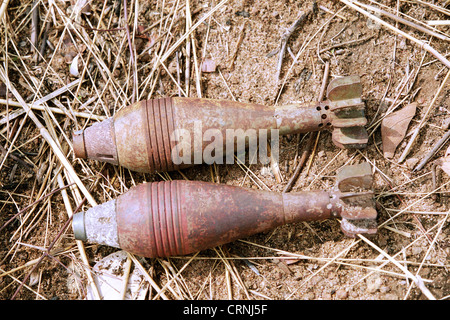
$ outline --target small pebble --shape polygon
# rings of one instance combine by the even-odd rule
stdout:
[[[383,297],[383,300],[399,300],[398,296],[394,294],[390,293],[387,294],[386,293]]]
[[[309,292],[305,294],[304,294],[302,298],[304,300],[313,300],[315,299],[315,295],[314,292]]]
[[[382,284],[382,280],[380,276],[376,274],[366,279],[366,284],[367,286],[366,291],[369,293],[374,293],[380,289]]]
[[[418,255],[422,252],[422,248],[418,246],[413,246],[411,250],[412,250],[412,254],[414,255]]]
[[[313,286],[317,285],[321,280],[322,282],[322,277],[318,275],[317,275],[313,277],[312,277],[310,281],[310,282]]]
[[[39,282],[39,274],[38,272],[34,272],[30,275],[29,280],[29,284],[27,284],[31,287],[35,285]]]
[[[325,300],[331,300],[332,298],[331,294],[327,292],[328,293],[323,293],[322,295],[322,299]]]
[[[380,292],[382,293],[386,293],[390,291],[390,288],[387,286],[383,286],[380,288]]]
[[[246,18],[250,17],[250,16],[249,12],[242,10],[243,11],[238,11],[235,13],[237,16],[241,16]]]
[[[341,300],[347,299],[348,297],[348,291],[343,289],[340,289],[336,291],[336,297]]]
[[[419,159],[417,158],[410,158],[405,161],[405,162],[407,166],[410,170],[414,169],[416,165],[419,161]]]

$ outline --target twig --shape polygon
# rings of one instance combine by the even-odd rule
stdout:
[[[43,196],[32,203],[26,207],[22,209],[7,221],[0,227],[0,231],[1,231],[12,221],[18,216],[20,215],[32,207],[39,202],[47,198],[57,192],[71,186],[73,184],[69,184],[62,187],[60,187]]]
[[[132,45],[129,28],[128,21],[127,4],[127,0],[123,0],[124,19],[125,21],[125,28],[127,36],[128,44],[130,52],[130,59],[131,65],[134,71],[136,71],[136,66],[134,56],[134,51]],[[137,89],[138,91],[137,85],[136,72],[133,72],[133,90],[134,94],[132,96],[132,105],[135,101],[135,97],[138,96]]]
[[[308,174],[314,158],[315,153],[317,149],[317,147],[320,137],[321,131],[317,132],[315,141],[314,146],[311,153],[311,156],[308,163],[306,174]]]
[[[432,36],[445,41],[450,41],[450,39],[446,36],[419,25],[403,18],[397,15],[393,14],[389,12],[376,7],[364,4],[357,1],[355,0],[351,1],[359,6],[360,6],[382,15],[384,15],[402,24],[406,25],[410,27],[418,30],[424,33],[426,33]]]
[[[318,96],[318,100],[317,101],[321,102],[324,98],[327,86],[328,81],[330,64],[328,60],[325,64],[324,73],[323,79],[322,80],[321,89]]]
[[[450,61],[446,59],[446,58],[427,43],[421,40],[419,40],[405,32],[404,32],[365,10],[358,6],[354,4],[353,0],[339,0],[343,3],[364,15],[384,26],[393,31],[414,42],[434,56],[438,59],[448,68],[450,68]]]
[[[328,13],[335,15],[345,21],[349,20],[345,17],[341,15],[337,14],[336,14],[332,11],[326,7],[322,5],[319,5],[318,8]]]
[[[3,18],[4,14],[6,11],[7,5],[8,7],[9,0],[3,0],[3,1],[0,8],[0,23]]]
[[[307,47],[310,43],[324,27],[328,25],[335,17],[338,13],[342,11],[345,7],[342,7],[331,17],[315,31],[313,35],[310,36],[304,43],[297,53],[295,57],[295,59],[288,70],[288,71],[284,77],[283,82],[277,94],[276,93],[275,105],[277,104],[288,78],[288,76],[293,69],[293,68],[295,64],[298,60],[301,54],[305,51]]]
[[[433,99],[428,107],[428,108],[425,114],[422,118],[417,128],[416,128],[407,145],[398,161],[398,163],[399,163],[403,162],[410,151],[413,144],[418,135],[420,130],[425,124],[426,119],[427,119],[432,107],[433,107],[435,102],[445,86],[447,81],[450,76],[450,69],[442,82]]]
[[[56,236],[52,241],[47,248],[46,252],[42,255],[27,275],[22,281],[11,298],[11,300],[14,300],[17,295],[20,291],[23,286],[30,276],[34,271],[46,257],[50,256],[50,252],[53,247],[56,243],[57,241],[65,231],[70,224],[72,220],[72,215],[64,224]],[[84,201],[82,201],[79,205],[74,212],[76,213],[81,208],[84,203]]]
[[[132,260],[136,267],[139,269],[150,284],[160,295],[162,299],[167,300],[168,300],[168,298],[162,291],[156,283],[148,273],[136,257],[132,254],[128,253],[128,255]]]
[[[151,79],[161,63],[165,62],[172,54],[185,40],[189,38],[191,33],[198,28],[199,25],[201,24],[226,3],[229,1],[227,0],[223,0],[213,8],[206,14],[201,18],[180,37],[162,56],[157,58],[157,60],[154,64],[152,69],[147,79]],[[189,92],[187,89],[186,92],[189,96]]]
[[[319,54],[321,54],[325,52],[335,48],[342,47],[350,45],[355,45],[361,42],[364,42],[369,40],[376,36],[375,35],[371,35],[360,39],[356,39],[354,40],[348,41],[330,46],[319,51]]]
[[[49,31],[50,29],[50,22],[44,22],[45,24],[45,29],[43,34],[42,39],[41,45],[39,50],[39,54],[37,58],[37,61],[38,63],[42,61],[45,51],[47,43]]]
[[[197,49],[196,40],[194,36],[194,33],[191,33],[190,38],[191,36],[192,46],[192,52],[194,60],[194,70],[196,77],[195,76],[196,81],[196,85],[197,97],[202,98],[200,79],[201,78],[200,74],[199,65],[197,57]]]
[[[282,64],[286,49],[287,43],[289,39],[291,36],[304,20],[316,9],[317,5],[318,4],[314,1],[313,5],[311,9],[305,12],[301,11],[301,12],[298,17],[294,22],[286,31],[282,36],[281,38],[281,42],[278,60],[277,64],[276,77],[277,83],[280,79],[280,76]]]
[[[234,68],[234,63],[237,57],[237,54],[243,40],[245,33],[245,29],[247,22],[247,20],[246,19],[240,29],[240,33],[235,49],[233,54],[230,60],[228,68],[229,70],[233,70]]]
[[[279,161],[278,163],[279,158],[278,156],[274,156],[274,155],[272,152],[270,145],[268,143],[267,148],[267,149],[270,154],[270,164],[272,172],[277,182],[278,183],[282,183],[283,180],[282,177],[279,166]]]
[[[55,142],[47,130],[29,107],[21,96],[13,86],[2,67],[0,69],[0,77],[5,84],[26,111],[28,115],[32,120],[38,128],[43,138],[48,142],[52,149],[55,154],[69,173],[89,202],[93,206],[97,205],[97,203],[89,192],[83,184],[72,166]]]
[[[292,176],[285,187],[282,192],[285,193],[290,191],[295,183],[301,170],[305,163],[311,151],[313,144],[315,140],[315,135],[311,133],[310,137],[303,152],[299,162]]]
[[[85,250],[83,241],[76,240],[77,247],[84,265],[84,270],[88,279],[88,285],[90,285],[93,293],[97,300],[100,300],[101,297],[97,286],[89,269],[89,262]],[[61,194],[63,198],[63,200],[69,219],[71,219],[74,213],[68,197],[67,191],[64,187],[63,179],[61,173],[57,173],[57,182],[60,188],[62,188]],[[78,206],[82,205],[83,201],[84,200],[80,200]],[[67,185],[70,186],[74,184],[74,183]]]
[[[294,184],[297,179],[301,169],[304,165],[311,151],[313,144],[316,139],[315,135],[312,133],[308,141],[305,149],[303,152],[299,162],[292,176],[285,187],[283,193],[290,191]],[[322,101],[325,95],[326,88],[328,80],[330,63],[327,61],[325,64],[324,74],[321,86],[321,89],[318,97],[318,101]]]
[[[28,171],[33,173],[33,166],[14,154],[13,153],[9,153],[9,156],[12,158],[27,169]],[[0,152],[5,156],[7,156],[8,155],[8,151],[0,144]]]
[[[418,287],[427,298],[431,300],[436,300],[436,299],[432,294],[425,286],[422,279],[417,275],[418,276],[415,276],[408,270],[396,260],[394,259],[388,254],[372,242],[365,237],[359,234],[357,235],[365,242],[375,249],[395,265],[406,274],[404,275],[406,276],[415,282]]]
[[[38,38],[39,18],[39,0],[35,0],[32,4],[32,17],[31,22],[32,20],[31,29],[31,34],[30,38],[31,44],[31,52],[35,52],[35,50],[38,46]]]
[[[125,273],[123,277],[123,286],[121,292],[121,300],[125,300],[127,291],[128,283],[129,281],[132,262],[128,254],[127,256],[126,263],[124,267],[125,271]]]
[[[449,129],[439,141],[435,143],[433,148],[432,149],[425,157],[412,171],[412,172],[416,172],[421,170],[435,153],[443,146],[450,137],[450,131]]]
[[[427,24],[431,26],[442,25],[450,25],[450,20],[429,20],[428,19]]]
[[[191,72],[190,68],[191,64],[191,38],[190,36],[186,38],[186,47],[185,52],[186,50],[185,65],[185,88],[186,96],[190,96],[190,76]],[[192,24],[191,20],[190,1],[186,1],[186,32],[191,28],[191,24]]]
[[[73,111],[73,115],[77,117],[86,118],[98,121],[102,121],[108,118],[104,116],[94,115],[90,113]],[[15,101],[3,99],[0,99],[0,104],[2,104],[17,107],[21,107],[22,105]],[[46,107],[39,105],[31,104],[27,104],[30,109],[42,111],[46,111]],[[20,109],[22,110],[15,111],[13,115],[10,115],[8,120],[11,120],[25,113],[25,109]],[[52,112],[58,114],[66,114],[65,111],[58,108],[52,107],[47,108]],[[0,125],[6,122],[6,117],[0,120]]]
[[[176,65],[177,79],[178,95],[180,97],[182,96],[181,91],[182,93],[181,85],[180,72],[181,74],[180,66],[180,62],[179,55],[180,51],[176,51]],[[185,94],[184,94],[185,96],[187,95]]]
[[[230,273],[228,269],[229,268],[225,268],[225,275],[227,287],[228,299],[231,300],[232,300],[232,288],[231,284]]]

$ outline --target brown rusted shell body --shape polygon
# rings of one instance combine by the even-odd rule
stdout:
[[[116,216],[119,246],[123,249],[145,257],[159,257],[188,254],[246,237],[285,224],[299,221],[320,220],[339,215],[337,207],[330,202],[330,193],[323,191],[285,194],[196,181],[166,181],[138,185],[116,199]]]
[[[122,109],[112,118],[93,125],[80,132],[74,132],[73,141],[75,156],[95,160],[103,161],[122,166],[138,172],[172,171],[196,164],[196,154],[202,153],[206,147],[214,142],[203,142],[203,136],[208,129],[220,130],[222,141],[213,141],[222,147],[226,146],[227,130],[237,130],[244,132],[251,129],[257,132],[262,129],[267,131],[269,138],[271,129],[279,129],[280,135],[318,131],[330,125],[330,115],[328,110],[320,107],[318,103],[298,104],[289,105],[275,108],[262,105],[222,100],[173,97],[141,101]],[[191,160],[183,163],[174,163],[171,153],[176,152],[182,130],[190,133],[192,138],[191,149]],[[198,149],[196,145],[196,133],[200,134],[202,145]],[[228,152],[236,150],[237,139],[234,139],[234,148],[222,152],[225,158]],[[196,131],[196,123],[201,124],[200,131]]]
[[[377,233],[377,214],[372,186],[373,182],[372,168],[369,163],[362,163],[344,167],[337,172],[335,188],[325,191],[280,193],[198,181],[167,181],[141,184],[131,189],[117,198],[74,215],[72,225],[76,239],[118,247],[141,256],[152,257],[161,257],[187,254],[213,247],[271,229],[281,225],[300,221],[321,220],[333,217],[341,218],[340,223],[342,231],[348,236],[353,238],[360,234],[371,236]]]
[[[249,134],[254,132],[257,139],[269,138],[273,128],[281,135],[318,131],[328,127],[333,127],[332,139],[335,145],[341,148],[364,148],[369,140],[366,129],[365,106],[361,98],[362,88],[359,76],[348,76],[334,79],[329,83],[327,91],[327,100],[323,101],[271,107],[263,105],[223,100],[173,97],[142,101],[136,103],[121,110],[111,118],[80,131],[75,132],[73,136],[73,146],[76,157],[103,161],[123,166],[132,170],[142,172],[171,171],[197,164],[204,163],[204,151],[219,152],[220,157],[210,157],[210,163],[223,163],[220,156],[232,161],[236,149],[244,143],[248,147]],[[184,142],[182,148],[180,142],[188,139],[188,146]],[[228,131],[235,132],[229,140]],[[261,130],[265,130],[265,135],[261,135]],[[188,138],[183,135],[188,132]],[[214,135],[210,130],[214,128]]]

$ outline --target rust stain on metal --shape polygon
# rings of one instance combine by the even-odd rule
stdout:
[[[161,257],[187,254],[210,248],[274,228],[289,223],[320,220],[336,217],[341,219],[341,229],[347,236],[354,237],[358,234],[372,235],[377,231],[375,203],[373,197],[370,165],[361,164],[344,168],[338,175],[336,187],[331,190],[324,190],[290,193],[282,193],[197,181],[166,181],[141,184],[131,189],[116,199],[116,215],[118,243],[122,249],[145,257]],[[85,229],[79,233],[85,236]]]
[[[338,204],[340,208],[340,216],[342,217],[341,226],[342,231],[349,237],[356,237],[357,234],[374,235],[377,231],[377,212],[375,208],[375,202],[372,189],[373,185],[373,178],[371,166],[366,161],[360,164],[344,167],[337,175],[336,187],[339,199]]]
[[[369,140],[365,127],[367,120],[364,114],[365,105],[361,99],[362,86],[358,76],[336,78],[329,83],[326,101],[272,107],[256,104],[222,100],[191,98],[164,98],[138,102],[119,111],[114,117],[93,125],[82,132],[74,132],[73,137],[73,147],[76,156],[120,165],[135,171],[143,172],[170,171],[190,166],[194,163],[194,159],[190,163],[174,164],[171,153],[177,146],[180,130],[195,133],[195,122],[201,123],[201,136],[209,129],[219,129],[225,141],[216,141],[222,147],[226,145],[226,130],[242,130],[245,134],[246,130],[277,129],[281,135],[318,131],[328,128],[332,130],[332,140],[339,148],[364,148]],[[193,143],[191,153],[193,159],[196,153],[203,152],[207,144],[198,151]],[[230,150],[223,151],[225,157]]]

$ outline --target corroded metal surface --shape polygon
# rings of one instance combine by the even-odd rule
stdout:
[[[276,122],[273,116],[274,112],[273,108],[262,105],[223,100],[199,98],[180,98],[176,97],[172,99],[174,126],[177,129],[171,137],[172,140],[178,141],[182,140],[180,136],[183,132],[191,133],[192,140],[190,147],[191,163],[199,164],[198,159],[202,159],[207,144],[212,148],[222,149],[222,153],[224,158],[228,157],[233,155],[237,147],[240,138],[245,139],[246,132],[250,129],[257,132],[261,129],[276,129]],[[233,148],[226,149],[228,132],[240,133],[232,142]],[[206,133],[212,129],[220,139],[209,142],[203,142],[203,138],[207,138]],[[244,141],[245,145],[249,141]]]
[[[336,180],[336,188],[339,200],[338,204],[340,208],[340,215],[342,219],[341,224],[342,231],[349,237],[354,237],[358,234],[374,235],[377,231],[377,222],[376,224],[377,214],[372,188],[373,180],[372,170],[369,163],[365,162],[360,164],[344,167],[337,175]]]
[[[120,165],[135,171],[142,172],[148,171],[150,167],[149,162],[149,158],[147,154],[147,141],[145,137],[148,131],[147,110],[146,111],[147,101],[141,101],[121,110],[114,116],[115,138],[119,162]]]
[[[341,219],[341,228],[347,236],[354,237],[358,234],[372,235],[376,232],[376,212],[373,197],[370,165],[362,164],[344,168],[337,176],[336,188],[327,190],[291,193],[280,193],[198,181],[167,181],[141,184],[131,189],[116,199],[115,211],[115,224],[111,224],[112,234],[117,234],[119,247],[130,252],[147,257],[161,257],[187,254],[213,247],[271,229],[284,224],[305,221],[322,220],[334,217]],[[89,230],[81,230],[78,223],[75,238],[93,240],[99,243],[98,234],[91,226]],[[89,215],[83,220],[91,220],[98,216],[99,206],[81,214]],[[110,234],[105,231],[105,221],[101,222],[102,234]],[[76,216],[76,221],[83,221]]]
[[[75,155],[81,158],[87,158],[121,165],[132,170],[142,172],[169,171],[180,169],[202,162],[204,152],[206,147],[216,150],[221,149],[224,158],[231,159],[241,140],[248,146],[246,133],[250,130],[259,131],[277,129],[280,135],[318,131],[328,128],[332,129],[332,140],[339,148],[365,148],[368,138],[365,127],[367,121],[364,114],[365,106],[361,99],[362,87],[358,76],[337,78],[329,83],[326,101],[272,107],[256,104],[222,100],[191,98],[164,98],[138,102],[121,110],[110,119],[97,123],[81,132],[75,132],[73,136],[73,144]],[[179,156],[179,141],[182,141],[182,132],[189,132],[191,138],[188,161],[174,161],[174,155]],[[236,131],[236,139],[231,140],[235,148],[227,148],[227,134],[230,129]],[[219,137],[204,143],[209,129],[215,129]]]
[[[338,189],[342,192],[348,192],[360,189],[368,190],[372,189],[373,178],[370,164],[368,162],[364,162],[358,165],[348,166],[343,167],[337,174],[336,178],[336,182]]]
[[[95,124],[87,128],[83,131],[74,132],[73,137],[73,146],[76,157],[87,158],[110,163],[118,166],[119,162],[116,146],[117,145],[116,140],[114,127],[115,123],[114,119],[111,118]]]
[[[365,117],[365,106],[362,100],[362,86],[359,76],[349,76],[335,79],[330,83],[327,89],[327,101],[321,103],[325,107],[329,107],[332,115],[331,124],[333,126],[332,139],[335,145],[341,148],[354,148],[358,149],[363,148],[367,145],[368,139],[368,135],[365,127],[367,120]]]
[[[330,206],[330,194],[324,191],[284,194],[197,181],[165,181],[139,185],[117,199],[117,222],[120,247],[140,255],[150,257],[158,257],[187,254],[226,243],[286,224],[300,221],[321,220],[331,218],[333,209],[338,210],[336,206]]]

